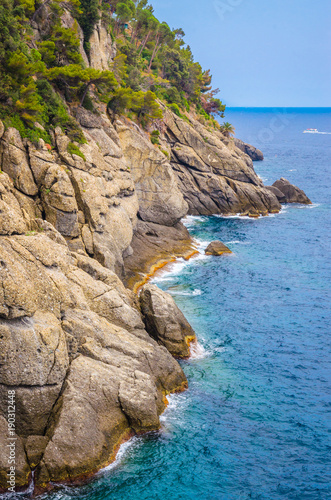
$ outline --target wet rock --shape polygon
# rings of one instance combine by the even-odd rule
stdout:
[[[205,254],[208,255],[219,256],[224,254],[225,253],[229,254],[233,252],[224,244],[220,241],[216,240],[216,241],[211,242],[208,246],[205,251]]]
[[[147,284],[142,289],[140,295],[140,305],[147,331],[153,338],[165,346],[171,354],[177,357],[188,357],[190,353],[189,348],[189,342],[195,340],[195,333],[184,316],[175,303],[171,296],[154,285]]]

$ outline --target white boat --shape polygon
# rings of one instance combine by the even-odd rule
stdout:
[[[304,133],[318,133],[318,131],[319,130],[315,129],[309,128],[311,129],[307,129],[302,132]]]

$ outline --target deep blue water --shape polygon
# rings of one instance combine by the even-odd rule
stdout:
[[[310,207],[295,205],[285,207],[280,214],[259,219],[208,217],[188,218],[187,225],[203,249],[211,240],[220,239],[234,251],[233,255],[220,257],[200,257],[185,264],[180,262],[156,280],[158,285],[171,293],[194,327],[201,345],[200,355],[182,364],[189,381],[189,391],[171,397],[169,406],[162,418],[163,431],[134,439],[123,448],[115,465],[87,486],[62,490],[46,497],[50,499],[127,500],[229,500],[264,499],[326,500],[331,497],[331,432],[330,341],[331,331],[330,302],[331,156],[331,135],[301,133],[308,127],[331,133],[331,110],[277,110],[231,109],[225,119],[235,125],[238,136],[261,147],[266,160],[255,164],[256,171],[268,185],[283,176],[304,189],[314,204]]]

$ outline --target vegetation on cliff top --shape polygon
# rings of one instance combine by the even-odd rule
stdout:
[[[190,47],[184,43],[184,33],[182,29],[171,29],[165,22],[161,22],[154,16],[153,7],[144,0],[2,0],[0,7],[0,116],[7,125],[13,125],[20,129],[21,134],[33,140],[39,137],[47,138],[49,129],[59,125],[73,140],[80,142],[84,141],[77,124],[71,115],[70,108],[79,105],[93,109],[92,97],[108,104],[109,111],[114,114],[131,113],[144,127],[153,120],[163,117],[157,99],[161,100],[180,116],[193,109],[202,119],[216,126],[214,115],[223,116],[225,106],[215,97],[219,90],[212,90],[210,70],[203,71],[199,63],[195,62]],[[81,51],[79,33],[83,31],[85,52],[89,55],[91,36],[97,21],[101,21],[116,42],[117,54],[109,70],[104,71],[86,67]],[[72,24],[69,28],[63,21],[65,15],[70,17]],[[35,126],[36,121],[42,124],[45,130]]]

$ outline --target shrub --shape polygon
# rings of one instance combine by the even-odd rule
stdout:
[[[160,132],[158,130],[154,130],[151,134],[151,140],[152,144],[157,145],[155,144],[159,144],[159,140]]]
[[[75,143],[70,142],[68,145],[67,149],[68,153],[73,155],[74,154],[80,157],[85,161],[86,161],[85,155],[82,152],[79,148],[79,147],[74,144]]]
[[[177,116],[182,117],[180,110],[177,104],[173,103],[172,104],[168,104],[167,106],[171,111],[177,115]]]
[[[6,128],[11,127],[16,128],[19,132],[22,138],[26,138],[36,145],[38,144],[40,138],[44,140],[47,143],[51,143],[51,139],[47,131],[36,127],[31,128],[25,125],[25,124],[17,113],[12,115],[5,118],[4,121]]]
[[[47,80],[43,79],[36,82],[38,91],[44,102],[45,110],[43,118],[45,123],[54,127],[60,126],[63,131],[66,132],[70,139],[79,143],[86,143],[86,140],[82,131],[75,119],[69,115],[67,110],[61,98],[54,90],[50,83]]]

